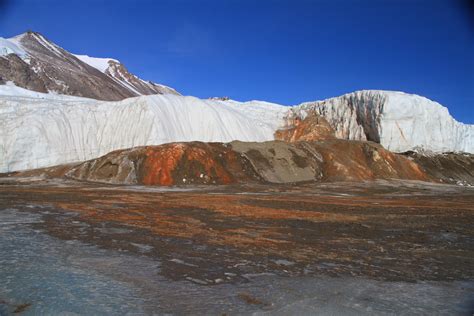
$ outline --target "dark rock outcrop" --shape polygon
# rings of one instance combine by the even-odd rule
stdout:
[[[175,90],[165,86],[142,80],[128,71],[123,64],[112,60],[109,63],[109,67],[106,71],[102,72],[82,61],[72,54],[47,39],[41,34],[30,31],[16,37],[15,40],[28,55],[21,58],[13,53],[7,55],[0,58],[0,76],[3,82],[11,81],[17,86],[39,92],[53,91],[61,94],[92,98],[100,100],[116,101],[140,95],[162,94],[166,93],[179,94]]]

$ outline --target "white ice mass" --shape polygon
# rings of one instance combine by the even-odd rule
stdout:
[[[378,142],[388,149],[395,152],[403,152],[415,149],[421,149],[436,152],[474,152],[474,125],[464,124],[456,121],[449,113],[447,108],[438,103],[421,96],[392,91],[366,90],[347,94],[322,101],[304,103],[294,109],[295,111],[305,113],[312,110],[325,117],[335,129],[337,138],[356,140],[369,140]]]
[[[31,95],[31,91],[17,88],[18,96],[12,96],[12,86],[8,87],[8,95],[4,95],[5,86],[0,86],[0,172],[36,168],[91,159],[117,149],[145,145],[154,145],[177,141],[220,141],[225,142],[234,140],[251,141],[263,141],[273,139],[273,133],[284,116],[285,108],[281,106],[255,102],[244,103],[204,100],[193,97],[186,97],[171,95],[156,95],[132,98],[117,102],[99,101],[91,99],[44,94],[41,98]]]
[[[336,130],[338,138],[365,140],[379,140],[384,147],[396,152],[420,148],[437,152],[454,151],[474,152],[474,126],[456,122],[449,114],[446,108],[423,97],[396,92],[374,91],[361,91],[322,101],[306,103],[292,108],[262,101],[238,102],[234,101],[204,100],[189,96],[163,95],[142,96],[115,102],[33,92],[9,85],[0,85],[0,172],[4,172],[50,166],[95,158],[114,150],[144,145],[155,145],[177,141],[199,141],[226,142],[234,140],[249,141],[265,141],[274,139],[274,132],[284,125],[284,119],[290,111],[303,114],[314,111],[326,117]]]

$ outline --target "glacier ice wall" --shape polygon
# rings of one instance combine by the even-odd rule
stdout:
[[[436,152],[458,151],[474,153],[474,125],[461,124],[453,119],[446,108],[423,97],[398,92],[376,91],[360,91],[322,101],[305,103],[291,108],[261,101],[252,101],[243,103],[230,100],[204,100],[196,98],[171,95],[156,95],[131,98],[116,102],[100,101],[91,99],[34,92],[9,85],[0,85],[0,172],[4,172],[44,167],[96,158],[113,150],[146,145],[157,145],[170,142],[183,141],[225,142],[234,140],[249,141],[266,141],[274,139],[274,132],[285,125],[285,118],[290,112],[303,116],[313,113],[324,116],[334,129],[338,138],[356,140],[368,140],[378,142],[391,151],[401,152],[418,148]]]
[[[402,152],[415,149],[421,149],[436,152],[474,152],[474,126],[457,122],[449,113],[447,108],[438,103],[421,96],[408,94],[402,92],[371,90],[366,90],[347,94],[342,96],[321,101],[304,103],[292,109],[302,116],[312,112],[324,116],[335,130],[338,138],[354,140],[368,140],[380,143],[386,148],[395,152]]]
[[[177,141],[227,142],[232,140],[251,141],[261,141],[272,140],[274,131],[285,109],[283,107],[265,103],[260,104],[253,102],[245,103],[202,100],[196,98],[170,95],[157,95],[127,99],[117,102],[98,101],[90,99],[70,97],[61,98],[57,96],[44,94],[42,98],[23,96],[0,96],[0,172],[37,168],[92,159],[114,150],[144,145],[154,145]]]

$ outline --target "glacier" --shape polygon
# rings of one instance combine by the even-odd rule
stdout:
[[[336,137],[351,140],[367,140],[379,143],[387,149],[396,152],[405,152],[411,150],[431,151],[436,153],[449,152],[474,152],[474,125],[464,124],[456,121],[449,113],[447,108],[436,102],[421,96],[393,91],[371,90],[362,90],[326,100],[313,102],[306,102],[292,109],[295,114],[303,118],[309,113],[313,112],[324,117],[336,131]]]
[[[16,88],[18,96],[12,96],[12,87],[8,86],[9,95],[0,94],[0,172],[37,168],[92,159],[118,149],[146,145],[154,145],[178,141],[229,142],[233,140],[250,141],[264,141],[273,139],[273,134],[284,115],[285,107],[266,103],[250,102],[246,103],[217,101],[171,95],[156,95],[130,98],[115,102],[67,96],[63,98],[53,94],[42,94],[40,99],[27,90]],[[0,91],[5,88],[1,85]]]
[[[446,108],[437,103],[422,97],[399,92],[379,91],[361,91],[322,101],[310,102],[291,107],[260,101],[241,102],[230,100],[199,99],[195,97],[174,95],[153,95],[130,98],[119,101],[102,101],[86,98],[34,92],[8,84],[0,86],[0,172],[7,172],[44,167],[93,159],[118,149],[183,141],[228,142],[235,140],[256,142],[273,140],[275,131],[285,127],[289,113],[305,116],[313,113],[324,116],[334,129],[338,138],[356,140],[369,140],[381,143],[386,148],[394,152],[421,149],[437,152],[457,151],[474,153],[474,126],[460,123],[453,119]]]

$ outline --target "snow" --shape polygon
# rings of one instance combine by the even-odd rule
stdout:
[[[27,55],[26,51],[17,43],[11,39],[7,39],[0,37],[0,56],[5,56],[9,54],[15,54],[19,56],[21,58],[25,58]]]
[[[80,59],[83,62],[95,68],[104,73],[105,73],[107,69],[109,66],[109,62],[111,61],[119,63],[117,60],[109,58],[101,58],[91,57],[87,55],[77,55],[73,54],[76,58]]]
[[[25,89],[17,86],[13,83],[11,81],[7,81],[5,85],[0,85],[0,100],[2,100],[6,97],[14,97],[11,99],[16,99],[21,100],[24,98],[29,98],[33,99],[25,102],[34,102],[34,99],[43,100],[45,99],[49,100],[53,99],[60,100],[90,100],[90,99],[79,97],[65,95],[61,95],[53,92],[47,94],[30,90]]]
[[[143,96],[112,102],[52,94],[44,94],[23,89],[8,84],[0,86],[0,172],[37,168],[92,159],[118,149],[183,141],[226,142],[235,140],[256,142],[273,140],[275,131],[284,126],[289,111],[305,115],[314,111],[324,116],[335,129],[338,138],[363,140],[377,138],[385,148],[397,152],[418,149],[436,152],[459,151],[474,153],[474,126],[456,122],[449,114],[448,110],[437,103],[422,97],[397,92],[377,91],[361,91],[328,100],[302,104],[291,108],[272,103],[260,101],[239,102],[231,100],[204,100],[189,96],[165,95]]]

